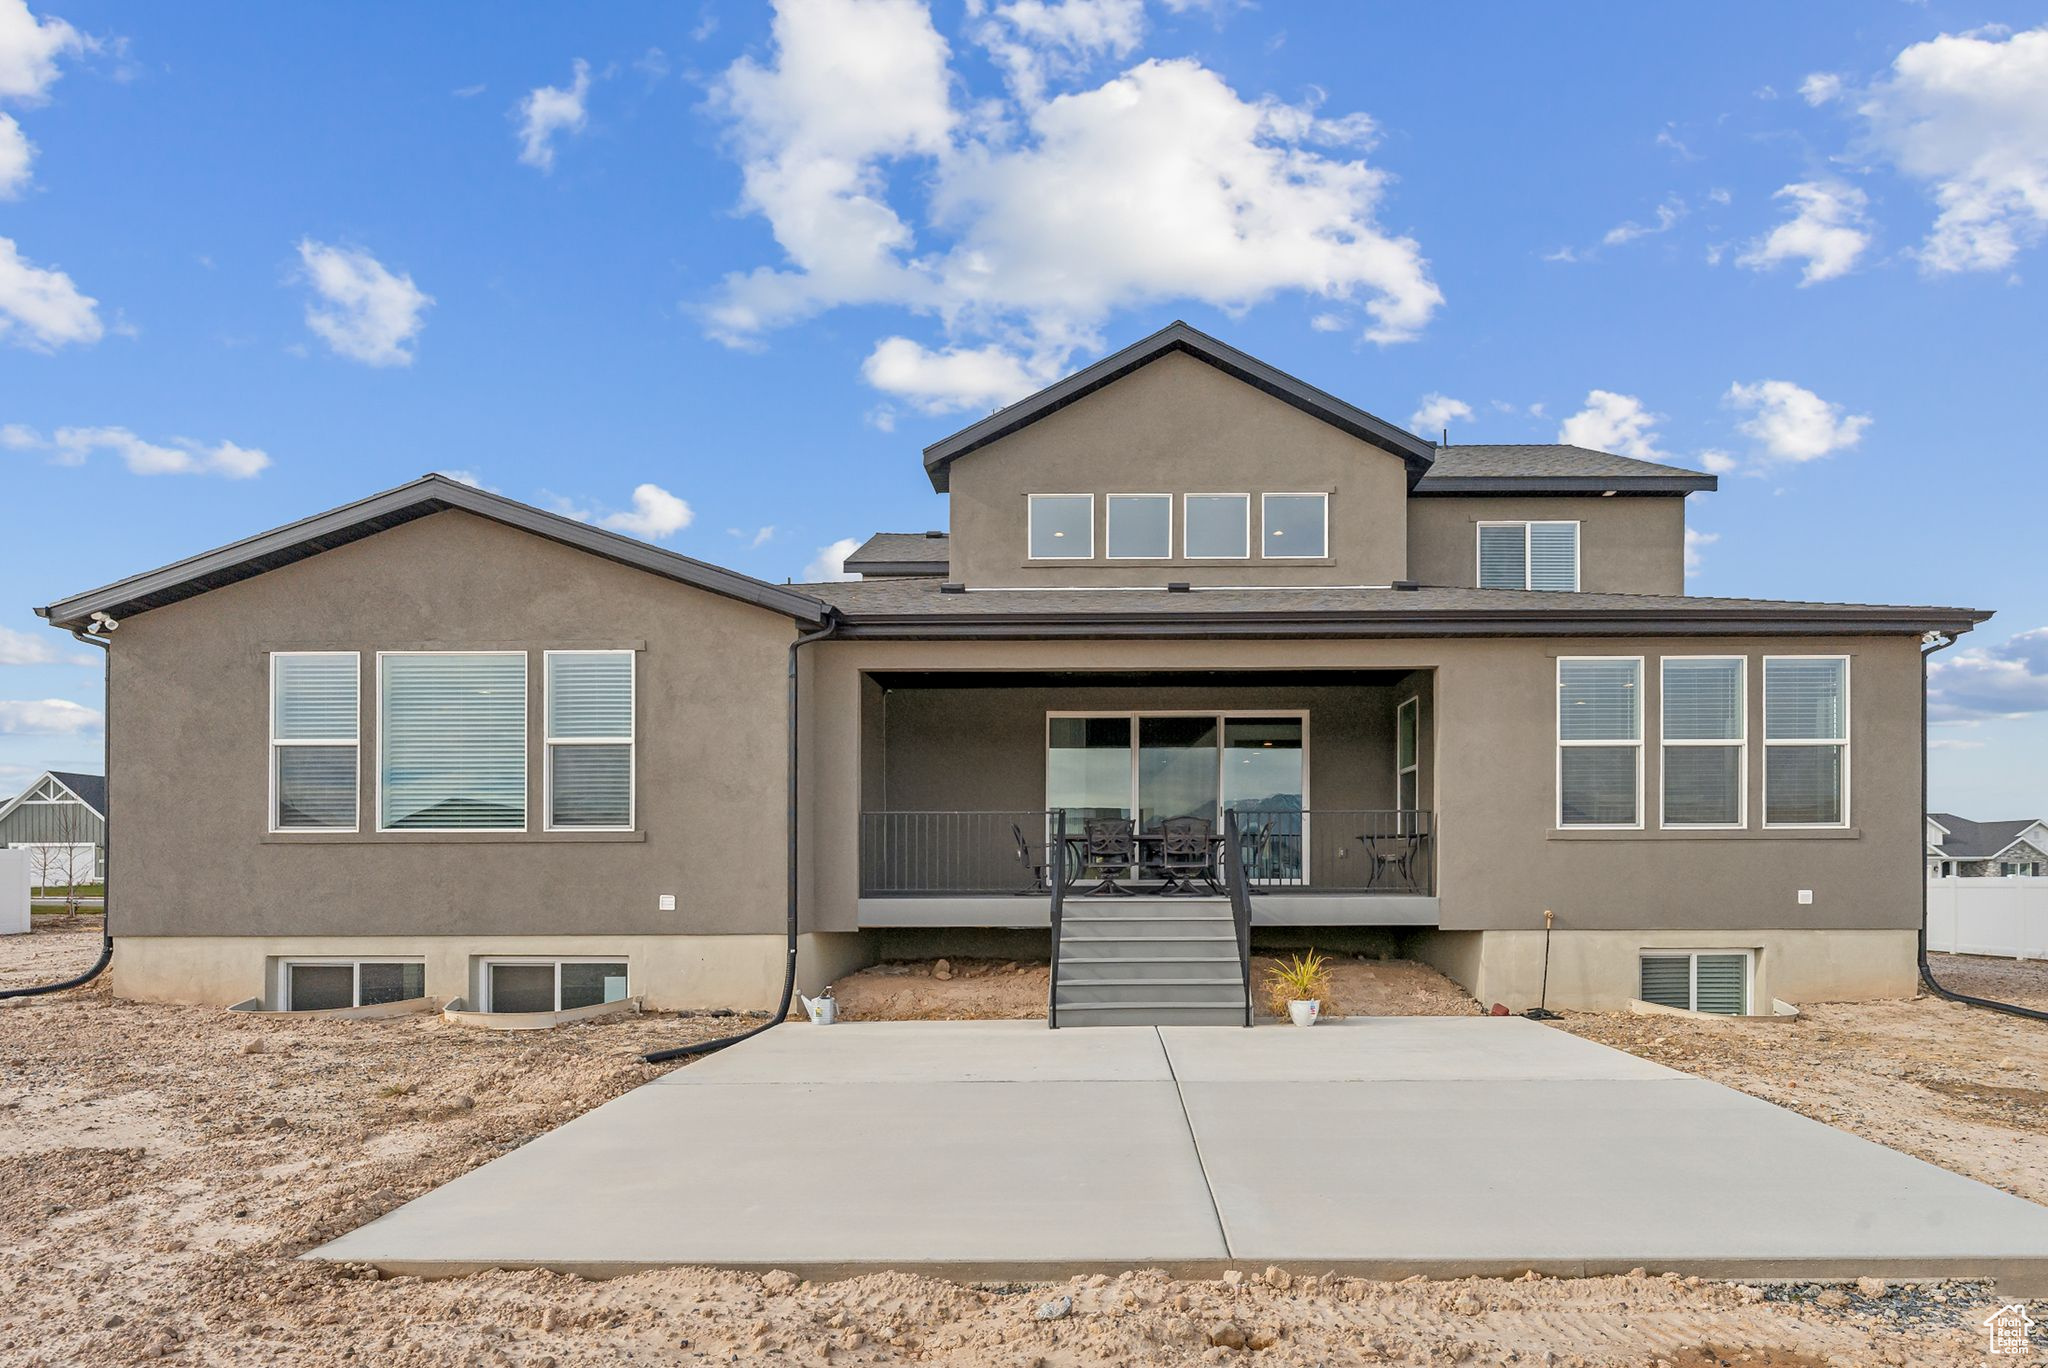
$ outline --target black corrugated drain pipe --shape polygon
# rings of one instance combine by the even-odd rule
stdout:
[[[642,1057],[646,1063],[662,1063],[717,1051],[752,1037],[786,1021],[793,998],[797,968],[799,925],[799,698],[798,651],[803,645],[832,636],[840,623],[836,612],[830,609],[821,628],[798,636],[789,644],[787,672],[787,752],[786,951],[784,980],[778,1006],[768,1021],[741,1033],[648,1053]]]
[[[1927,930],[1928,908],[1927,880],[1923,856],[1921,876],[1922,905],[1918,939],[1918,968],[1921,979],[1932,993],[1947,1000],[2039,1021],[2048,1021],[2048,1013],[2041,1010],[1960,993],[1945,987],[1934,976],[1928,959]],[[1927,745],[1928,734],[1927,679],[1927,657],[1955,643],[1955,636],[1946,633],[1928,632],[1922,639],[1921,735],[1922,739],[1922,799],[1923,829],[1928,806]]]
[[[109,966],[113,953],[110,916],[111,906],[111,770],[107,763],[110,750],[103,721],[103,745],[102,768],[107,790],[101,842],[104,862],[102,873],[102,919],[103,941],[99,957],[93,965],[81,974],[58,982],[14,988],[0,989],[0,1000],[30,997],[58,992],[81,986],[98,977]],[[73,629],[71,636],[106,653],[109,643],[106,637],[83,633]],[[110,655],[103,655],[103,708],[110,677]]]

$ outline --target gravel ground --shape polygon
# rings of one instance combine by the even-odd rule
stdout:
[[[0,1364],[48,1367],[149,1362],[284,1365],[573,1365],[722,1363],[1045,1365],[1229,1362],[1300,1365],[1375,1362],[1774,1368],[1983,1361],[1977,1322],[1996,1305],[1980,1284],[1744,1287],[1646,1275],[1592,1279],[1381,1283],[1280,1273],[1196,1283],[1141,1270],[1054,1286],[976,1287],[892,1274],[815,1285],[789,1277],[682,1268],[594,1283],[542,1272],[495,1273],[429,1283],[295,1261],[296,1255],[662,1072],[638,1061],[643,1049],[727,1031],[734,1020],[651,1015],[515,1036],[468,1031],[425,1017],[370,1023],[254,1019],[213,1010],[122,1003],[95,986],[0,1010]],[[1927,1097],[1895,1118],[1887,1143],[1911,1140],[1967,1173],[1984,1155],[1951,1139],[1963,1125],[2021,1134],[2001,1105],[1934,1088],[1970,1054],[2013,1061],[1999,1076],[2040,1080],[2040,1045],[1967,1009],[1915,1003],[1819,1010],[1805,1023],[1695,1035],[1692,1023],[1660,1018],[1637,1051],[1728,1055],[1787,1093],[1832,1070],[1891,1105],[1918,1087]],[[0,941],[0,982],[52,977],[91,963],[99,934],[91,927]],[[1911,1077],[1848,1067],[1860,1052],[1914,1071]],[[1588,1034],[1646,1019],[1584,1017],[1566,1023]]]

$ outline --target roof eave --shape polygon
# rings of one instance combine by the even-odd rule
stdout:
[[[1543,495],[1596,495],[1611,492],[1622,495],[1684,495],[1694,492],[1712,492],[1718,490],[1718,477],[1707,474],[1677,476],[1497,476],[1426,476],[1412,491],[1416,497],[1471,496],[1514,494]]]

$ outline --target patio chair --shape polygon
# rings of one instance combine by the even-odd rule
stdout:
[[[1116,873],[1129,869],[1136,863],[1137,855],[1133,821],[1128,818],[1091,818],[1084,820],[1085,848],[1083,868],[1101,870],[1103,876],[1098,884],[1087,890],[1086,894],[1131,896],[1134,891],[1116,883]]]
[[[1049,856],[1049,847],[1045,844],[1034,844],[1028,841],[1020,825],[1013,823],[1012,830],[1016,845],[1016,858],[1023,867],[1030,871],[1032,881],[1031,892],[1038,893],[1050,891],[1050,872],[1052,867]]]
[[[1217,887],[1213,865],[1212,826],[1208,819],[1184,816],[1164,819],[1161,824],[1159,867],[1167,881],[1160,891],[1164,895],[1198,895],[1201,891],[1194,881],[1198,876],[1214,891]]]

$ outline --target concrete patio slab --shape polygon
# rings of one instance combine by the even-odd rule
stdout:
[[[1041,1022],[790,1024],[640,1088],[312,1253],[424,1276],[537,1265],[598,1276],[672,1264],[788,1269],[813,1278],[891,1267],[964,1278],[1030,1279],[1143,1266],[1196,1276],[1269,1263],[1370,1276],[1653,1270],[1731,1277],[1996,1277],[2009,1295],[2048,1295],[2048,1210],[1727,1089],[1527,1021],[1410,1018],[1334,1023],[1311,1030],[1141,1027],[1049,1032]]]

